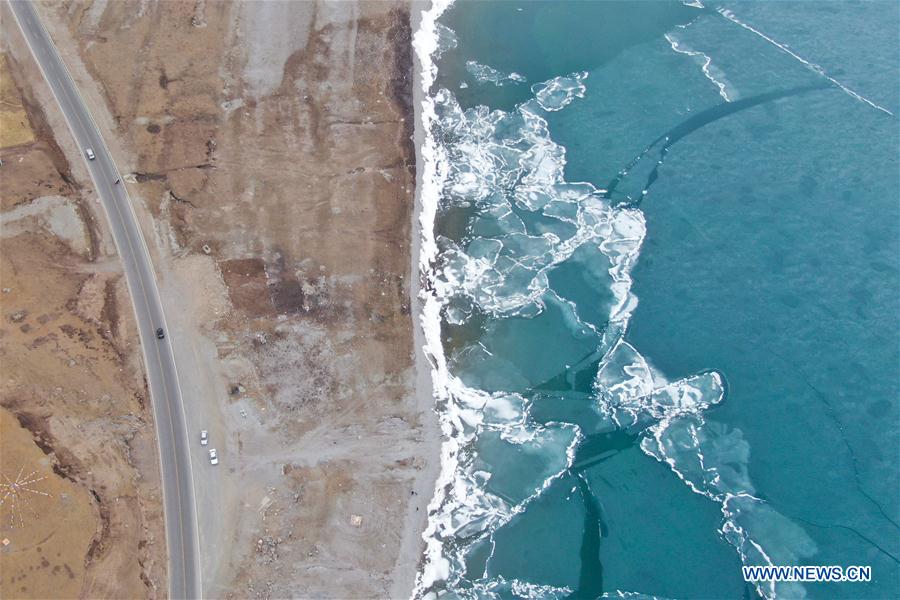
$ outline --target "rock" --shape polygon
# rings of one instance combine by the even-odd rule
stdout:
[[[257,561],[262,564],[270,564],[278,560],[278,556],[277,549],[280,542],[280,538],[276,539],[270,536],[266,536],[262,538],[259,538],[256,545]]]

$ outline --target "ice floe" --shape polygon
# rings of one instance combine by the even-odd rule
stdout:
[[[497,86],[500,86],[511,83],[517,84],[526,82],[527,80],[523,75],[513,72],[506,74],[490,66],[482,64],[476,61],[470,60],[466,62],[466,69],[478,83],[491,83]]]
[[[583,98],[587,87],[582,83],[588,76],[588,72],[580,72],[564,76],[559,76],[547,81],[533,85],[531,90],[535,95],[536,100],[540,107],[547,111],[558,111],[566,107],[576,98]]]

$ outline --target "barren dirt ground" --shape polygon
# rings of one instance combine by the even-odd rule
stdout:
[[[410,305],[410,232],[415,178],[409,12],[405,2],[99,2],[41,3],[42,15],[108,140],[133,198],[159,274],[192,436],[207,428],[221,463],[214,468],[197,442],[194,456],[205,595],[209,597],[403,597],[409,594],[421,548],[426,506],[433,488],[440,439],[431,407],[431,390],[415,390]]]
[[[89,491],[53,471],[53,458],[44,454],[34,440],[33,433],[20,425],[15,416],[4,408],[0,408],[0,449],[3,459],[3,504],[0,509],[3,530],[2,581],[0,587],[4,598],[77,598],[84,578],[84,559],[93,535],[96,520]]]
[[[5,4],[0,7],[3,47],[1,130],[13,123],[17,129],[0,150],[0,416],[0,498],[0,596],[7,598],[94,597],[157,597],[166,595],[165,546],[159,500],[156,444],[135,338],[130,300],[85,171],[65,127]]]

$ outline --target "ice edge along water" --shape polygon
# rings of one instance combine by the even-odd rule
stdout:
[[[786,44],[780,42],[738,18],[732,10],[719,6],[714,10],[722,17],[759,37],[796,60],[807,68],[821,76],[854,99],[890,116],[894,116],[893,112],[855,91],[833,77],[820,65],[804,58],[795,52]],[[701,56],[706,59],[702,68],[705,76],[719,88],[721,94],[726,101],[734,101],[734,97],[728,98],[725,87],[727,82],[717,80],[710,71],[711,59],[703,53],[697,52],[687,48],[681,49],[678,40],[665,35],[674,51],[692,56]],[[683,5],[704,10],[708,9],[701,0],[682,0]]]
[[[671,33],[666,33],[664,37],[669,43],[673,51],[693,57],[700,63],[701,70],[706,78],[717,87],[720,96],[727,102],[731,102],[737,98],[735,91],[731,90],[731,86],[720,69],[713,65],[711,57],[705,53],[695,50],[684,43]],[[678,26],[682,28],[687,26]]]
[[[541,285],[530,293],[475,299],[476,289],[485,287],[481,277],[496,265],[496,258],[472,257],[459,249],[463,262],[451,280],[438,281],[440,255],[434,229],[440,199],[453,167],[445,148],[436,141],[433,131],[440,125],[436,107],[439,101],[446,106],[452,97],[446,89],[432,95],[440,52],[453,45],[447,43],[448,29],[436,21],[453,2],[438,0],[425,12],[412,41],[420,66],[423,97],[419,113],[425,138],[421,150],[421,253],[418,261],[424,283],[421,322],[425,335],[425,352],[431,362],[435,398],[444,439],[441,450],[441,471],[429,509],[429,523],[423,535],[426,546],[423,568],[418,574],[413,596],[431,597],[458,580],[465,546],[451,553],[444,544],[460,531],[480,533],[482,538],[510,520],[570,467],[581,435],[576,425],[546,423],[575,431],[565,448],[566,465],[548,476],[533,494],[512,506],[479,488],[491,475],[462,468],[463,446],[474,439],[474,428],[486,423],[485,415],[492,415],[502,434],[526,440],[538,433],[534,426],[526,432],[527,403],[517,394],[492,394],[469,388],[449,372],[441,340],[441,313],[454,289],[470,294],[481,307],[502,316],[539,301],[539,293],[553,291]],[[643,214],[635,209],[612,210],[607,206],[595,207],[594,230],[576,240],[545,239],[554,249],[539,275],[557,265],[587,240],[600,240],[599,249],[610,258],[611,290],[617,300],[610,313],[614,333],[599,367],[595,384],[599,407],[615,426],[639,430],[644,435],[640,447],[646,454],[666,464],[692,491],[719,503],[724,521],[719,533],[737,550],[744,564],[773,564],[773,559],[750,529],[766,530],[777,524],[790,532],[780,540],[779,559],[796,558],[814,553],[814,546],[805,533],[755,496],[746,471],[748,449],[739,431],[706,424],[701,412],[722,400],[724,392],[721,376],[711,371],[669,383],[652,370],[644,358],[621,338],[637,302],[631,291],[630,270],[636,260],[645,232]],[[586,72],[532,85],[536,104],[544,111],[560,110],[577,97],[584,97]],[[494,578],[478,590],[490,594],[496,584],[511,584],[506,588],[525,596],[565,594],[572,590]],[[783,592],[803,596],[800,585],[756,586],[759,593],[770,598]],[[526,103],[516,110],[547,125]],[[561,165],[557,164],[560,176],[552,180],[567,186],[586,186],[599,193],[591,184],[567,184],[561,180]],[[579,209],[579,235],[586,224]],[[538,173],[538,183],[546,183],[546,173]],[[455,181],[465,189],[465,178]]]
[[[867,98],[842,83],[827,73],[823,67],[802,57],[787,46],[741,20],[729,9],[718,7],[715,11],[726,19],[746,30],[756,35],[796,60],[812,71],[823,77],[854,99],[890,116],[895,116],[891,111]],[[704,8],[703,4],[698,1],[698,8]]]
[[[419,81],[423,95],[419,110],[420,124],[425,136],[420,148],[422,176],[420,193],[421,203],[420,225],[421,235],[420,260],[420,276],[423,280],[421,325],[425,336],[424,352],[431,362],[435,401],[439,403],[447,400],[446,384],[448,373],[440,336],[440,305],[429,284],[431,266],[437,262],[438,250],[434,233],[434,227],[440,192],[441,171],[446,169],[446,164],[439,160],[438,147],[429,130],[436,119],[433,100],[428,96],[436,77],[437,67],[433,59],[438,49],[438,19],[450,5],[453,0],[432,0],[430,7],[422,12],[420,26],[413,36],[412,46],[419,63]],[[437,525],[436,520],[442,501],[442,491],[450,482],[455,466],[452,462],[452,439],[448,437],[446,419],[441,415],[440,422],[444,439],[441,446],[441,470],[436,482],[434,495],[428,506],[429,517],[426,529],[422,535],[425,542],[424,564],[417,574],[412,596],[421,598],[425,588],[434,582],[449,577],[449,563],[443,558],[441,541],[435,536]]]

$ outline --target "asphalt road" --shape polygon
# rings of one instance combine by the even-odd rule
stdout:
[[[108,219],[115,244],[122,262],[137,320],[159,446],[168,557],[169,597],[174,598],[201,598],[201,583],[197,518],[187,429],[175,362],[169,336],[162,340],[155,338],[156,327],[167,329],[150,256],[123,184],[114,183],[120,176],[86,105],[31,3],[19,0],[9,2],[18,24],[56,99],[79,148],[92,148],[96,160],[85,160]]]

